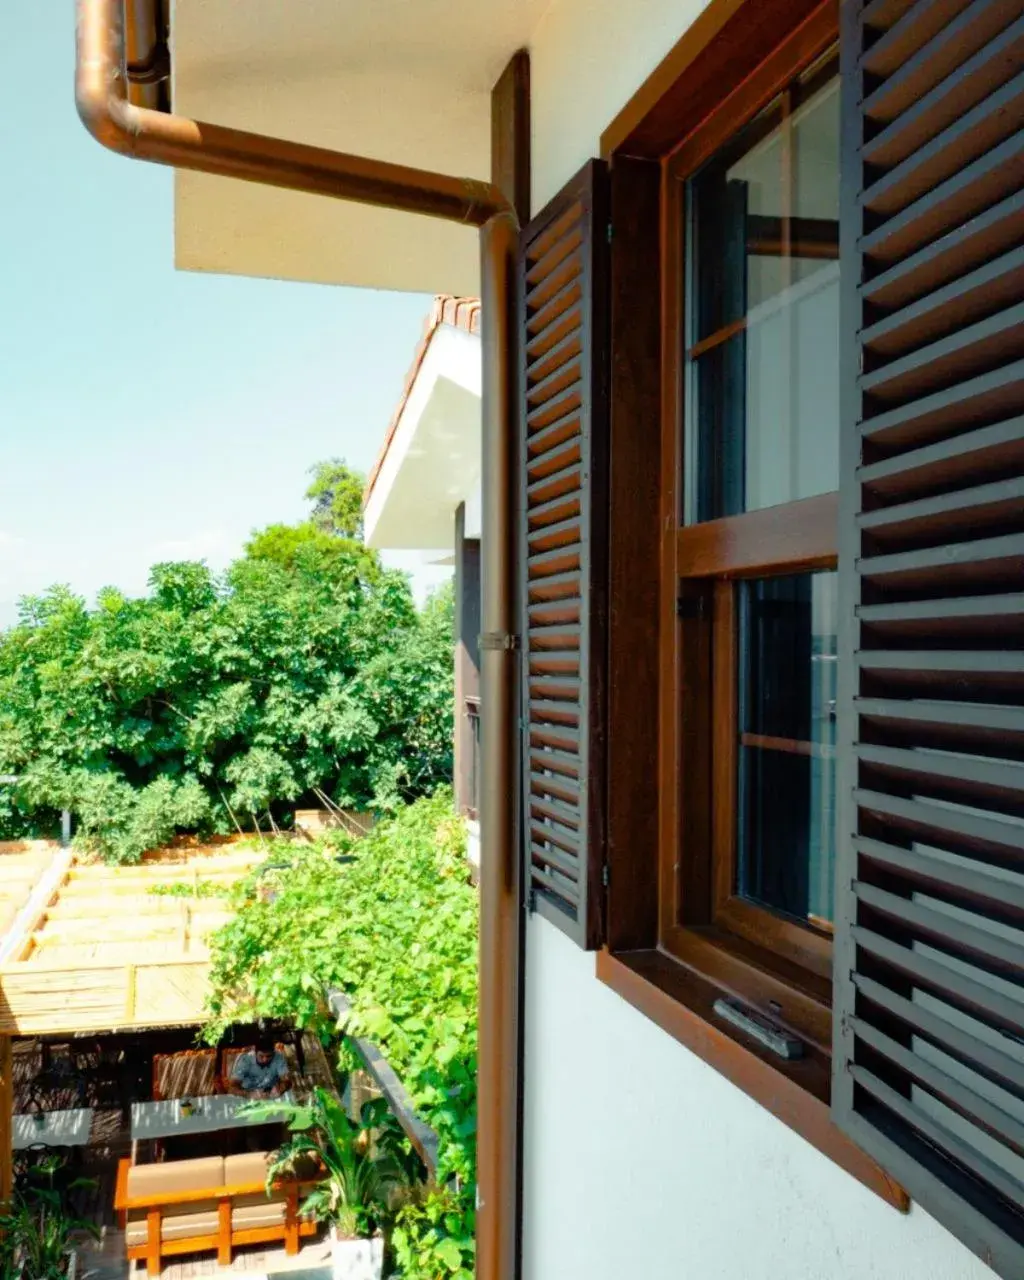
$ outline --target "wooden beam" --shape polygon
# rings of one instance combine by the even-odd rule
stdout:
[[[7,933],[0,941],[0,966],[10,960],[20,958],[25,950],[30,948],[32,935],[46,915],[47,910],[62,885],[67,880],[73,856],[70,850],[59,850],[40,878],[38,883]]]
[[[335,989],[327,992],[328,1005],[337,1020],[338,1030],[344,1035],[383,1094],[391,1110],[432,1176],[436,1174],[438,1158],[438,1136],[417,1114],[411,1098],[400,1080],[377,1046],[365,1038],[352,1036],[344,1030],[351,1007],[349,1000],[342,991]]]
[[[530,218],[531,186],[530,60],[527,50],[521,50],[512,57],[492,91],[491,130],[491,159],[492,179],[512,203],[521,225],[525,225]]]
[[[520,1273],[522,1058],[522,984],[525,919],[522,878],[517,854],[516,751],[493,735],[483,753],[485,772],[481,802],[482,842],[480,890],[481,947],[479,985],[476,1273],[480,1280],[509,1280]],[[516,565],[517,549],[514,518],[505,523],[503,503],[517,504],[515,493],[496,494],[497,487],[516,476],[515,451],[504,437],[506,412],[517,402],[516,378],[521,352],[499,350],[503,342],[517,347],[512,263],[503,263],[504,280],[495,269],[483,271],[482,344],[484,358],[483,441],[485,495],[481,569],[483,584],[482,625],[489,630],[497,618],[504,625],[519,614],[516,604],[506,611],[494,577]],[[530,90],[528,53],[516,53],[491,92],[491,179],[513,203],[521,224],[529,218],[530,180]],[[505,669],[497,661],[485,663],[481,654],[482,698],[495,700],[484,709],[484,735],[517,705],[499,672]],[[502,778],[502,751],[508,746],[508,772]],[[506,539],[504,547],[489,541],[495,534]],[[486,231],[483,240],[485,251],[492,246]],[[498,787],[511,789],[499,796]]]
[[[0,1209],[9,1203],[13,1188],[13,1122],[14,1100],[13,1077],[13,1039],[9,1036],[0,1036]]]
[[[136,1001],[136,966],[128,965],[126,974],[125,1022],[130,1023],[134,1021]]]

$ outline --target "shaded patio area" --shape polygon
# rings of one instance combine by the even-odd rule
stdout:
[[[3,852],[0,939],[0,1198],[12,1184],[62,1187],[72,1213],[98,1224],[100,1242],[83,1240],[79,1276],[114,1280],[145,1273],[146,1262],[129,1263],[115,1208],[119,1165],[158,1164],[161,1168],[245,1149],[245,1132],[211,1122],[201,1135],[173,1132],[158,1140],[141,1138],[140,1103],[224,1094],[234,1056],[256,1040],[256,1028],[237,1028],[217,1050],[197,1048],[196,1029],[203,1021],[209,974],[208,936],[231,917],[229,891],[261,862],[266,851],[229,842],[160,850],[133,867],[105,867],[49,844]],[[280,1027],[279,1034],[296,1094],[335,1083],[319,1041]],[[235,1248],[230,1275],[258,1275],[293,1269],[306,1253],[286,1259],[277,1242]],[[217,1274],[216,1258],[203,1253],[163,1259],[162,1274],[173,1278]],[[274,1133],[268,1129],[260,1140],[274,1145]]]
[[[54,1153],[63,1165],[57,1179],[87,1178],[93,1185],[69,1193],[75,1213],[96,1223],[102,1233],[99,1242],[83,1239],[80,1278],[92,1280],[122,1280],[147,1273],[145,1263],[126,1260],[124,1234],[117,1223],[114,1207],[118,1163],[132,1154],[131,1106],[152,1099],[155,1060],[189,1052],[195,1046],[194,1033],[181,1028],[177,1031],[75,1038],[65,1041],[19,1040],[12,1050],[15,1116],[23,1117],[40,1104],[46,1113],[89,1110],[88,1140],[80,1146],[15,1151],[15,1177],[21,1179],[44,1157]],[[218,1268],[215,1257],[200,1254],[166,1259],[161,1274],[169,1280],[188,1280],[195,1276],[276,1274],[314,1266],[324,1248],[321,1241],[304,1241],[299,1256],[288,1257],[280,1245],[238,1247],[230,1268]],[[284,1044],[296,1093],[303,1094],[317,1085],[333,1088],[334,1078],[325,1054],[317,1039],[306,1034],[298,1044]],[[187,1153],[187,1138],[176,1139],[179,1155]]]

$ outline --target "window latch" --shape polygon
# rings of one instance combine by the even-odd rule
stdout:
[[[712,1011],[734,1027],[752,1038],[775,1055],[787,1060],[800,1059],[805,1051],[803,1041],[775,1022],[733,1000],[721,998],[714,1002]]]

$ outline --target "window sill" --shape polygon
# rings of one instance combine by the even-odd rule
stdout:
[[[830,1059],[812,1044],[804,1059],[786,1064],[752,1042],[738,1039],[712,1012],[713,1000],[726,993],[659,951],[648,950],[613,955],[604,950],[597,955],[597,977],[641,1012],[782,1121],[820,1151],[895,1208],[906,1213],[910,1203],[907,1193],[832,1123],[829,1109]]]

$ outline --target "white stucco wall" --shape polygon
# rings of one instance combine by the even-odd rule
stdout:
[[[705,0],[553,0],[535,29],[530,44],[531,66],[532,155],[532,209],[538,211],[588,159],[598,156],[601,133],[705,7]]]
[[[890,1207],[596,979],[594,957],[578,949],[545,920],[533,916],[527,927],[524,1280],[799,1280],[992,1280],[993,1273],[917,1206],[904,1216]]]

